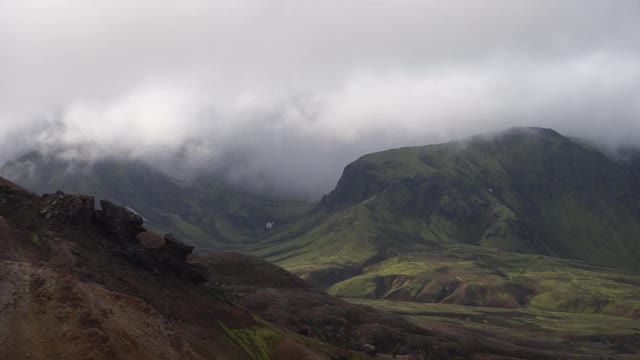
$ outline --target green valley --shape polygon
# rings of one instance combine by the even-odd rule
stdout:
[[[65,159],[55,154],[45,154],[34,152],[6,164],[0,168],[0,175],[39,193],[53,193],[57,191],[89,194],[100,199],[109,199],[143,216],[148,227],[160,233],[171,233],[188,242],[196,245],[201,249],[212,248],[232,248],[265,236],[267,223],[272,222],[278,227],[312,208],[312,204],[307,202],[277,199],[269,195],[259,194],[236,187],[215,176],[202,176],[188,180],[180,180],[154,169],[141,161],[117,159],[104,159],[93,162],[73,158]]]
[[[0,173],[37,192],[83,192],[112,199],[145,217],[146,228],[159,233],[169,232],[193,244],[216,280],[212,286],[227,282],[226,290],[232,300],[277,320],[292,310],[318,306],[315,312],[327,312],[320,297],[346,311],[337,313],[342,320],[351,316],[346,303],[328,299],[333,296],[399,315],[425,331],[478,340],[464,347],[479,352],[515,354],[523,358],[553,358],[569,355],[578,358],[589,355],[629,359],[639,352],[640,272],[640,157],[632,150],[617,158],[586,142],[565,137],[550,129],[518,128],[443,144],[395,149],[363,156],[347,166],[335,189],[315,204],[256,194],[229,184],[215,176],[199,177],[189,181],[177,180],[137,161],[101,160],[94,163],[64,160],[33,153],[3,165]],[[268,290],[249,296],[247,284],[236,284],[243,268],[257,268],[218,251],[231,249],[251,253],[280,266],[322,290]],[[280,271],[252,270],[251,279],[278,278]],[[287,322],[292,328],[304,327],[308,318],[292,317]],[[326,335],[321,328],[312,331],[322,339]],[[384,349],[393,352],[393,342],[385,342]],[[244,345],[243,335],[233,334]],[[333,341],[343,344],[338,336]]]

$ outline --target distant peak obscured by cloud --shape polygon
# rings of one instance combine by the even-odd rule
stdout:
[[[364,153],[392,147],[448,140],[513,126],[541,126],[615,146],[640,142],[640,3],[636,1],[416,1],[299,1],[295,0],[173,1],[90,1],[53,0],[41,1],[4,0],[0,4],[0,137],[3,161],[31,148],[54,149],[63,146],[79,150],[74,155],[95,159],[115,155],[143,159],[169,170],[173,167],[196,169],[220,168],[237,181],[266,183],[298,193],[318,196],[332,187],[344,165]]]

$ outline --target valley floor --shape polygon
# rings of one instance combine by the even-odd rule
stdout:
[[[381,300],[349,299],[352,303],[368,305],[378,309],[395,313],[426,329],[452,335],[461,335],[475,338],[488,347],[503,349],[512,354],[519,353],[530,356],[537,354],[542,357],[610,359],[640,359],[640,321],[626,318],[601,315],[543,311],[530,309],[506,309],[445,304],[431,304],[397,301]]]

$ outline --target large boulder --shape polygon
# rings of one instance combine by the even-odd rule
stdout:
[[[132,212],[125,208],[115,205],[107,200],[101,200],[100,203],[102,210],[96,212],[96,216],[98,221],[106,231],[116,236],[119,241],[123,243],[138,243],[137,235],[145,231],[142,217]]]
[[[376,347],[370,344],[367,344],[363,345],[361,350],[366,354],[369,356],[374,357],[378,354],[377,353]]]

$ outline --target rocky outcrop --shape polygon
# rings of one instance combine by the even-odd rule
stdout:
[[[114,236],[119,243],[119,249],[115,253],[132,264],[162,274],[170,274],[195,281],[204,281],[207,277],[207,271],[201,267],[189,264],[187,258],[192,252],[194,247],[183,243],[175,238],[172,234],[166,234],[163,239],[158,235],[145,229],[143,225],[143,218],[127,209],[116,205],[107,200],[101,200],[102,210],[96,211],[96,219],[103,229]]]
[[[366,354],[369,356],[374,357],[378,354],[377,353],[376,347],[370,344],[366,344],[364,345],[363,345],[361,350]]]
[[[76,226],[96,226],[105,233],[110,241],[105,244],[114,254],[136,267],[148,269],[156,273],[169,274],[197,281],[202,281],[206,279],[206,270],[200,267],[189,264],[186,258],[193,252],[193,246],[186,245],[178,240],[171,234],[167,234],[163,237],[147,230],[143,226],[143,218],[127,209],[116,205],[107,200],[100,201],[101,210],[95,210],[94,205],[94,197],[58,192],[50,195],[45,194],[41,199],[39,212],[47,221]]]
[[[95,202],[93,197],[89,196],[66,194],[60,192],[51,195],[47,194],[43,195],[40,214],[48,220],[52,219],[56,219],[60,221],[78,224],[91,222],[94,214],[94,206]]]
[[[169,274],[196,282],[206,281],[208,277],[206,268],[200,265],[191,264],[187,261],[187,257],[192,253],[194,247],[185,244],[176,239],[170,234],[165,234],[163,244],[154,244],[154,247],[140,246],[130,246],[116,250],[115,254],[137,267],[143,268],[158,274]],[[148,238],[150,233],[145,231],[139,238]],[[157,237],[160,235],[153,234]]]
[[[123,245],[140,243],[136,235],[145,232],[143,225],[143,218],[125,208],[118,206],[107,200],[101,200],[100,203],[102,210],[95,210],[95,199],[90,196],[71,194],[66,194],[59,191],[54,194],[44,194],[41,200],[40,215],[47,219],[76,225],[81,224],[90,224],[94,222],[119,243]]]
[[[164,239],[164,246],[160,248],[164,251],[171,260],[176,261],[182,262],[186,263],[188,255],[192,253],[194,248],[193,246],[187,245],[178,240],[171,234],[165,234]]]
[[[199,265],[189,264],[187,258],[193,252],[194,247],[183,243],[175,238],[171,233],[164,236],[164,246],[151,249],[146,249],[147,258],[155,263],[155,270],[164,273],[168,273],[197,282],[206,281],[208,277],[206,268]]]
[[[137,235],[145,231],[142,217],[122,207],[120,207],[107,200],[101,200],[100,203],[102,210],[96,211],[96,217],[99,224],[109,233],[115,236],[120,241],[125,244],[130,243],[138,243]]]

